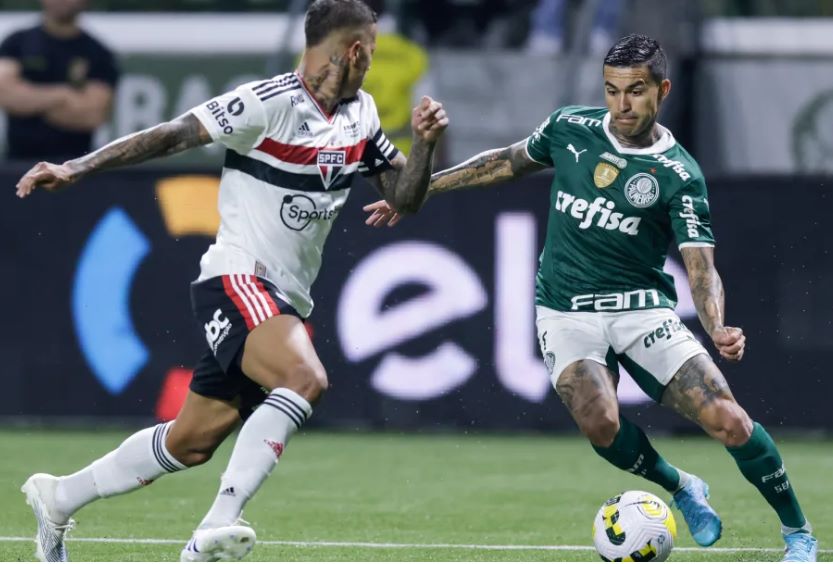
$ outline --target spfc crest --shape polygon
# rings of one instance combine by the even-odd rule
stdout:
[[[345,165],[346,159],[346,152],[343,150],[319,150],[318,155],[318,167],[324,185],[328,190],[332,183],[338,176]]]
[[[597,188],[603,189],[611,185],[615,181],[619,174],[620,170],[608,162],[599,162],[596,166],[594,172],[594,182]]]

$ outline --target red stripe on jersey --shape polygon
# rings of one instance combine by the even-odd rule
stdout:
[[[318,155],[319,151],[345,151],[345,165],[361,161],[367,143],[367,139],[363,139],[358,143],[354,145],[346,147],[313,147],[287,144],[268,138],[267,138],[255,149],[272,156],[282,161],[289,163],[303,165],[314,165],[318,164]]]
[[[244,303],[242,299],[232,285],[231,276],[227,275],[223,275],[222,278],[223,285],[225,292],[235,305],[246,323],[247,327],[250,331],[256,326],[248,307]]]
[[[261,281],[256,277],[253,278],[256,287],[263,297],[264,296],[273,316],[276,315],[280,315],[280,309],[278,308],[276,303],[270,294],[266,289]]]

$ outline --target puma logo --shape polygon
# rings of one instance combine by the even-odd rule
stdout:
[[[582,153],[587,151],[587,149],[581,150],[582,151],[577,151],[573,144],[568,144],[567,149],[574,154],[577,163],[579,162],[579,158]]]

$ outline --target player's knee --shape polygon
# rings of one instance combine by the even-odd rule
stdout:
[[[594,411],[594,415],[586,419],[580,426],[583,433],[593,445],[600,447],[609,447],[613,442],[620,428],[618,410],[604,407]]]
[[[213,457],[213,449],[211,450],[191,450],[183,453],[183,458],[178,460],[184,465],[190,468],[201,465],[209,461]]]
[[[170,454],[179,462],[188,468],[198,466],[207,462],[211,459],[216,448],[216,445],[186,443],[176,441],[174,442],[168,441],[166,446]]]
[[[328,388],[328,381],[325,369],[319,364],[312,365],[308,363],[298,363],[289,370],[288,387],[306,399],[308,402],[313,403],[317,402]]]
[[[708,426],[707,431],[726,446],[733,447],[745,444],[750,438],[753,428],[753,423],[746,412],[733,400],[717,400],[713,405],[706,409],[701,420]]]
[[[725,421],[723,426],[726,437],[724,443],[726,446],[735,447],[743,445],[750,439],[753,429],[753,422],[746,412],[738,405],[734,402],[734,406],[725,416]]]

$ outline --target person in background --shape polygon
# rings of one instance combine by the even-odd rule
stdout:
[[[428,53],[422,46],[396,32],[378,34],[376,42],[377,50],[374,57],[374,63],[365,78],[364,87],[375,99],[381,123],[392,143],[407,154],[411,150],[412,136],[410,126],[415,87],[424,77],[429,65]],[[385,0],[366,0],[365,2],[380,16],[384,14],[386,6]]]
[[[529,53],[539,55],[556,55],[563,52],[565,45],[565,36],[567,32],[567,0],[538,0],[537,5],[530,15],[530,25],[531,29],[526,48]],[[616,33],[622,9],[622,0],[604,0],[597,3],[592,25],[586,48],[589,53],[599,55],[606,53]]]
[[[59,162],[91,151],[94,131],[108,119],[119,74],[114,55],[107,47],[79,27],[78,18],[86,6],[86,0],[41,0],[42,20],[37,26],[12,33],[0,45],[0,108],[8,114],[7,141],[7,158],[14,160],[49,160]]]

